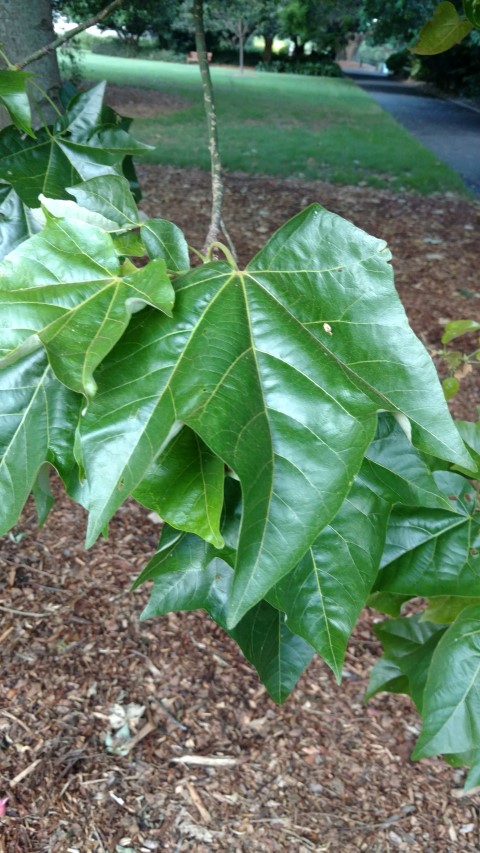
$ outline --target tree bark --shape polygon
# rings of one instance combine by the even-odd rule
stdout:
[[[19,62],[32,53],[55,39],[52,20],[51,0],[0,0],[0,40],[3,51],[11,63]],[[58,99],[58,94],[61,83],[56,55],[53,51],[30,65],[28,71],[35,75],[34,81],[55,103]],[[36,88],[30,85],[30,97],[34,119],[33,123],[35,127],[42,123],[41,114],[47,123],[52,121],[55,117],[54,109]],[[11,122],[8,115],[2,110],[0,117],[0,128]],[[34,106],[38,102],[39,110]],[[6,66],[2,60],[2,67]]]
[[[274,36],[270,36],[264,35],[264,41],[265,41],[263,53],[262,58],[264,62],[269,63],[272,61],[273,49]]]

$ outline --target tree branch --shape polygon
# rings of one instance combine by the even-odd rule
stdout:
[[[15,64],[16,68],[21,69],[44,56],[48,53],[54,50],[79,33],[101,21],[124,4],[127,0],[113,0],[113,2],[109,3],[102,11],[82,23],[73,29],[62,35],[21,61]]]
[[[210,245],[217,241],[221,228],[223,197],[224,192],[222,177],[221,163],[218,145],[217,121],[212,84],[207,54],[203,16],[203,0],[194,0],[195,42],[202,82],[204,103],[208,126],[209,149],[211,160],[212,204],[211,220],[203,251],[206,255]]]

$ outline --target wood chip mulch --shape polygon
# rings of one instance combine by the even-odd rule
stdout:
[[[420,724],[409,700],[381,694],[365,706],[363,696],[369,671],[380,650],[370,627],[376,615],[366,612],[358,624],[347,655],[343,685],[338,687],[326,666],[316,658],[283,709],[272,704],[233,642],[201,614],[179,614],[143,623],[138,620],[149,589],[129,593],[129,586],[155,547],[159,530],[142,508],[130,501],[114,516],[109,542],[101,541],[88,552],[84,552],[85,513],[63,498],[56,483],[59,499],[44,529],[38,530],[30,503],[16,529],[2,540],[0,583],[0,810],[0,853],[148,853],[154,851],[290,851],[451,853],[480,850],[479,794],[462,795],[463,771],[449,768],[439,760],[408,761]],[[311,201],[318,201],[386,240],[393,249],[398,286],[415,330],[429,345],[438,345],[443,320],[479,316],[478,253],[478,205],[450,196],[397,195],[384,191],[228,175],[225,218],[242,262],[246,262],[275,228]],[[201,247],[208,225],[209,177],[199,171],[143,166],[139,169],[147,213],[168,217],[186,229],[190,244]],[[478,374],[467,376],[453,410],[458,416],[473,417],[480,400]],[[128,738],[121,744],[115,734],[119,729]]]

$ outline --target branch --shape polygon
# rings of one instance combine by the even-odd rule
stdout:
[[[202,82],[204,103],[208,126],[209,148],[211,159],[212,205],[211,220],[203,251],[205,255],[212,243],[216,242],[221,230],[222,207],[224,190],[223,186],[221,166],[218,144],[217,121],[212,84],[207,54],[203,16],[203,0],[194,0],[195,42]]]
[[[15,64],[16,68],[21,69],[44,56],[48,53],[54,50],[76,35],[94,25],[122,6],[127,0],[113,0],[113,2],[109,3],[102,11],[82,23],[73,29],[68,31],[40,49],[39,49],[21,61]]]

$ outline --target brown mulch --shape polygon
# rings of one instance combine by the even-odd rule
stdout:
[[[9,796],[5,817],[0,818],[0,853],[147,853],[151,851],[345,851],[439,853],[480,850],[479,795],[462,796],[463,773],[432,759],[413,764],[409,760],[419,721],[408,699],[380,695],[365,706],[363,696],[369,669],[380,651],[371,630],[373,614],[365,613],[357,627],[346,659],[344,684],[339,688],[321,660],[315,659],[282,709],[272,703],[232,641],[201,614],[177,614],[143,623],[138,620],[149,589],[127,590],[155,546],[159,531],[143,509],[131,501],[115,515],[108,540],[84,552],[85,513],[60,496],[46,526],[39,532],[30,503],[18,527],[2,541],[0,581],[0,797]],[[478,205],[450,196],[397,195],[384,191],[229,175],[224,216],[242,262],[246,262],[275,228],[311,201],[318,201],[388,241],[393,251],[397,285],[415,330],[429,345],[438,346],[443,320],[479,316],[478,251]],[[201,248],[209,221],[209,176],[198,171],[141,166],[145,212],[172,219],[185,229],[190,244]],[[456,415],[473,418],[480,400],[478,376],[468,376],[454,405]],[[135,713],[126,755],[115,749],[112,715]]]

